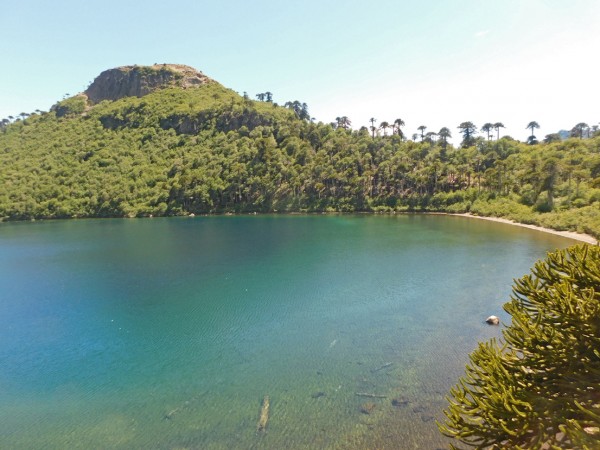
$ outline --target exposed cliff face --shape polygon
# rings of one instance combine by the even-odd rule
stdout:
[[[202,73],[189,66],[172,64],[162,64],[150,66],[125,66],[104,71],[97,77],[84,93],[93,105],[104,100],[116,100],[124,97],[133,96],[141,97],[161,88],[175,86],[186,88],[199,86],[214,81]]]

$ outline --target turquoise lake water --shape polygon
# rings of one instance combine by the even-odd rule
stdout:
[[[503,224],[445,216],[254,216],[57,221],[0,224],[0,449],[197,449],[444,448],[448,441],[438,433],[435,421],[441,419],[447,392],[461,374],[477,341],[499,336],[501,331],[482,322],[491,313],[508,320],[501,307],[508,299],[513,278],[522,276],[547,251],[575,244],[571,240]],[[271,399],[266,432],[256,432],[264,395]]]

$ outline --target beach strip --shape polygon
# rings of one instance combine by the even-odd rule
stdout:
[[[598,241],[593,236],[571,231],[561,231],[552,229],[529,224],[525,224],[502,218],[494,217],[479,216],[468,213],[461,213],[451,214],[449,213],[448,215],[472,218],[497,222],[518,226],[557,235],[579,241],[594,245],[598,245]]]

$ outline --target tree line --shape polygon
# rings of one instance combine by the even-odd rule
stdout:
[[[306,103],[291,100],[282,107],[272,102],[252,100],[216,84],[192,90],[165,89],[140,98],[127,98],[86,108],[84,97],[70,97],[59,102],[47,113],[36,114],[8,123],[0,134],[1,183],[0,188],[0,216],[7,220],[41,218],[149,216],[234,212],[280,212],[361,211],[384,212],[425,211],[471,212],[486,215],[509,216],[516,220],[600,234],[597,203],[600,199],[600,153],[598,133],[582,134],[570,139],[526,144],[500,134],[502,123],[486,124],[483,136],[477,136],[477,127],[470,121],[457,126],[463,138],[461,146],[452,146],[449,127],[431,135],[423,125],[416,139],[406,139],[404,119],[378,123],[373,117],[370,126],[352,130],[350,118],[341,115],[332,123],[315,122],[310,117]]]

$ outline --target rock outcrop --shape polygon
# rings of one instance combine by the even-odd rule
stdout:
[[[152,66],[125,66],[107,70],[101,73],[84,92],[91,104],[95,104],[105,100],[113,101],[125,97],[135,96],[140,97],[148,94],[160,88],[178,86],[183,88],[196,87],[214,81],[194,68],[185,65],[169,64],[157,64]]]

